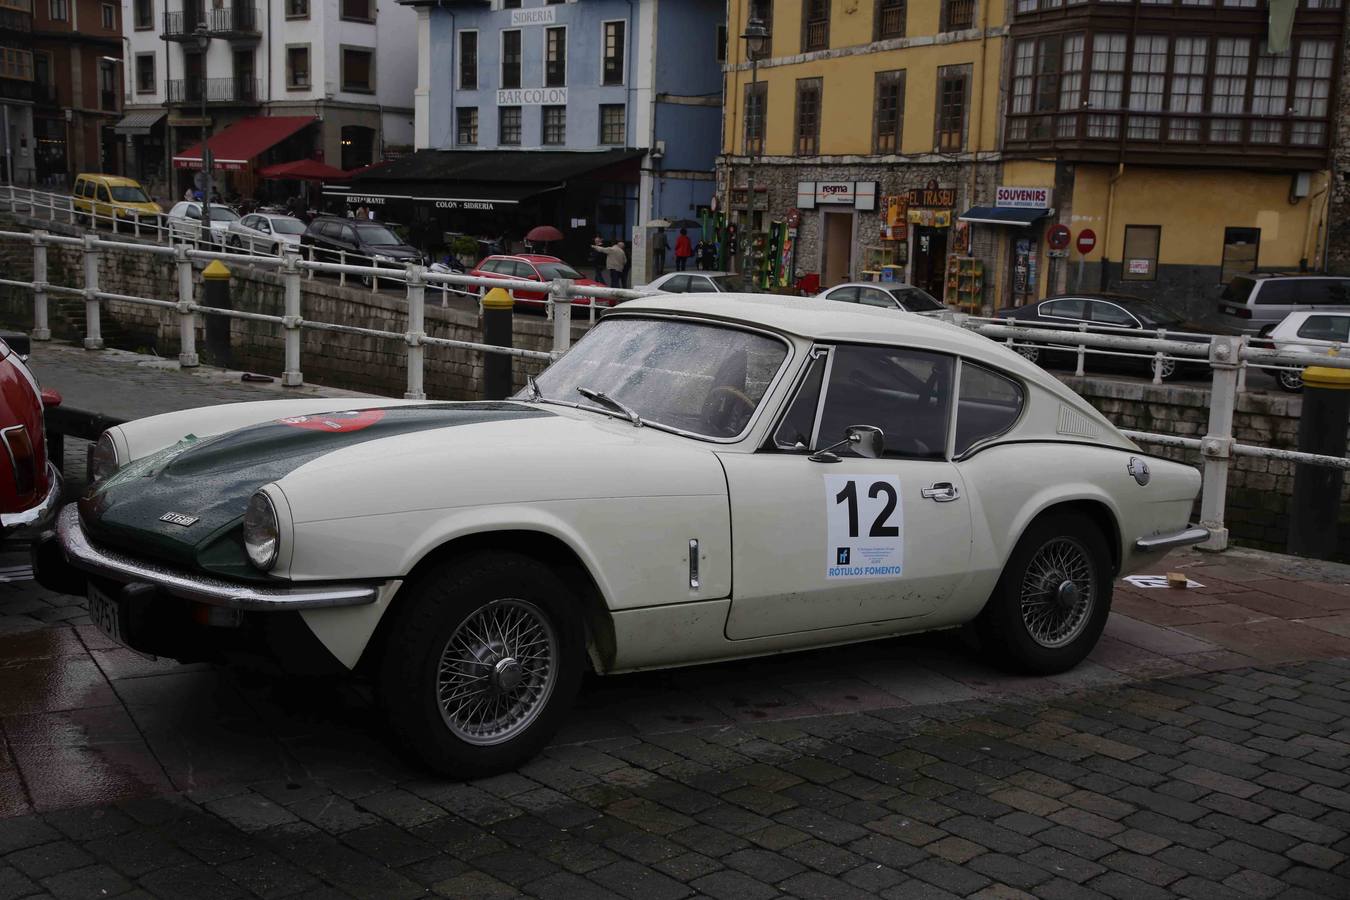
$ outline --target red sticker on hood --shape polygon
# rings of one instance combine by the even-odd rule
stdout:
[[[382,420],[385,416],[385,410],[381,409],[348,411],[302,416],[297,416],[280,419],[277,423],[305,430],[320,431],[331,433],[348,433],[360,431]]]

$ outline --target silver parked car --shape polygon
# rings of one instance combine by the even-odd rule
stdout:
[[[948,307],[922,289],[903,283],[881,283],[862,282],[841,284],[816,295],[822,299],[854,303],[888,309],[898,309],[922,315],[938,315]]]
[[[164,219],[173,237],[194,240],[202,239],[212,242],[223,242],[229,225],[239,219],[238,213],[223,204],[211,203],[210,214],[209,236],[203,235],[202,218],[202,204],[197,201],[180,201],[174,205]]]
[[[1320,275],[1255,274],[1236,277],[1224,288],[1217,310],[1244,333],[1265,336],[1289,314],[1296,311],[1344,311],[1350,308],[1350,278]]]
[[[253,213],[231,222],[227,228],[226,245],[232,249],[240,249],[280,256],[285,244],[300,248],[300,238],[306,227],[305,223],[289,215]]]
[[[742,275],[720,271],[687,270],[670,272],[658,277],[645,286],[637,287],[638,291],[649,294],[703,293],[757,293],[761,290]]]

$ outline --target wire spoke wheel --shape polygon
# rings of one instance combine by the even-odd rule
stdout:
[[[1063,646],[1073,641],[1083,630],[1091,616],[1095,600],[1096,574],[1091,556],[1086,548],[1075,539],[1060,536],[1047,541],[1035,554],[1027,565],[1021,586],[1020,605],[1022,621],[1030,637],[1043,647],[1052,648]]]
[[[484,746],[505,743],[529,728],[548,703],[559,677],[559,638],[548,616],[535,604],[519,599],[500,599],[479,607],[459,624],[442,650],[437,669],[437,704],[444,723],[455,736],[469,744]]]

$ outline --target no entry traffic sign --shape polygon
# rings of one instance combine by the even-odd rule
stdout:
[[[1080,254],[1086,255],[1094,249],[1096,244],[1096,236],[1094,231],[1090,229],[1084,229],[1078,233],[1076,241],[1076,248]]]
[[[1062,224],[1055,224],[1047,232],[1046,239],[1050,248],[1057,250],[1065,249],[1068,245],[1070,240],[1070,231],[1068,227]]]

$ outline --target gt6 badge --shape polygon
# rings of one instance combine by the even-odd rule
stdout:
[[[827,542],[826,579],[900,577],[903,565],[903,521],[899,478],[894,476],[824,475],[827,517]]]

